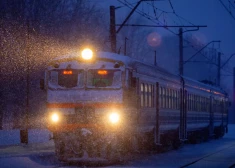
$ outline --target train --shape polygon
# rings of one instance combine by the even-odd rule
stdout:
[[[94,51],[89,48],[85,48],[75,53],[58,57],[49,62],[45,74],[45,78],[40,81],[42,89],[46,90],[47,94],[47,127],[52,132],[55,145],[55,153],[59,160],[64,161],[107,161],[122,160],[124,156],[131,153],[152,150],[160,150],[165,147],[179,148],[183,143],[188,142],[195,143],[208,140],[213,137],[218,138],[222,137],[228,130],[228,115],[229,99],[227,93],[219,87],[203,83],[180,75],[174,74],[158,66],[150,63],[146,63],[128,56],[108,52]]]

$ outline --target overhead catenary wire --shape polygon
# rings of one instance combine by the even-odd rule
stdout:
[[[156,25],[164,25],[158,18],[157,20],[155,19],[151,16],[139,10],[137,10],[137,13],[146,18],[154,23],[158,24]],[[165,26],[163,26],[165,29],[174,34],[174,35],[178,35],[178,32],[176,33],[173,31],[167,28],[167,26],[164,27]],[[132,9],[132,7],[130,7],[131,4],[127,2],[127,4],[126,4],[128,8]],[[189,43],[191,43],[190,41],[184,38],[183,39],[183,40]],[[160,10],[164,12],[162,13],[174,13],[172,12],[167,12],[163,10]],[[191,45],[192,48],[197,51],[197,49],[195,49],[195,46]],[[190,22],[189,23],[194,26],[196,26]],[[147,4],[151,5],[152,4],[147,3]],[[118,1],[122,3],[120,0]],[[179,16],[178,13],[177,16]],[[183,18],[182,16],[181,18]],[[155,22],[156,21],[158,22]]]
[[[235,6],[230,2],[232,1],[228,0],[230,5],[235,9]]]
[[[168,31],[175,35],[179,35],[178,32],[175,32],[169,29],[166,24],[160,21],[160,17],[166,14],[172,14],[176,16],[179,20],[179,21],[182,25],[182,20],[190,24],[191,25],[195,26],[195,24],[194,24],[176,13],[172,3],[171,0],[168,0],[169,4],[170,3],[172,11],[171,12],[163,10],[158,8],[154,5],[153,1],[150,3],[146,1],[145,3],[153,7],[153,12],[155,16],[155,17],[152,16],[140,10],[136,9],[136,11],[135,12],[144,17],[148,20],[160,26],[162,26]],[[118,0],[121,3],[130,9],[133,9],[133,5],[137,4],[135,3],[131,3],[125,0],[125,2]],[[183,41],[188,43],[195,51],[198,51],[192,43],[188,40],[184,38],[183,37]],[[199,52],[201,55],[209,61],[211,61],[206,55],[201,52]],[[157,18],[156,10],[161,11],[158,17]],[[213,64],[218,65],[212,62],[210,63]],[[177,25],[177,22],[173,22],[176,23]]]
[[[235,21],[235,18],[231,11],[232,10],[229,10],[227,6],[221,1],[223,0],[219,0],[219,1],[221,4],[230,15]]]

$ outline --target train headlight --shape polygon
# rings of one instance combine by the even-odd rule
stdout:
[[[51,116],[51,120],[53,123],[57,123],[58,122],[60,118],[58,114],[57,113],[53,113]]]
[[[91,60],[93,57],[93,51],[91,49],[87,48],[86,48],[82,50],[81,55],[84,60]]]
[[[110,114],[109,117],[110,122],[114,124],[118,123],[120,121],[120,117],[118,113],[114,112]]]

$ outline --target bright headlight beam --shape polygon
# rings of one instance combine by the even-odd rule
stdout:
[[[111,122],[111,123],[115,124],[115,123],[119,122],[119,120],[120,118],[118,113],[111,113],[109,116],[109,118]]]
[[[83,50],[81,54],[82,54],[82,58],[86,60],[88,60],[92,59],[93,55],[93,51],[91,49],[87,48]]]
[[[59,117],[58,114],[54,113],[51,117],[51,120],[54,122],[58,122],[59,121]]]

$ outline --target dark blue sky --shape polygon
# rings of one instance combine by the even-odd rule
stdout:
[[[202,28],[198,31],[184,33],[184,36],[191,34],[205,45],[210,42],[216,40],[220,40],[222,43],[214,43],[214,47],[218,49],[222,52],[222,60],[226,61],[235,51],[235,19],[228,13],[219,0],[160,0],[154,2],[154,6],[160,10],[156,10],[158,16],[161,12],[161,10],[169,12],[175,11],[176,14],[182,18],[180,19],[173,14],[168,13],[162,14],[160,18],[162,24],[165,20],[165,25],[180,25],[181,23],[184,25],[206,25],[206,28]],[[139,0],[95,0],[106,10],[109,17],[109,5],[120,6],[124,6],[117,10],[116,11],[116,23],[121,23],[132,9],[125,7],[121,2],[126,2],[126,4],[130,3],[134,6]],[[232,69],[235,65],[235,55],[231,60],[227,66],[226,71],[221,72],[227,76],[221,76],[222,83],[225,83],[231,92],[233,82]],[[142,2],[137,9],[154,17],[154,11],[150,4],[152,2]],[[171,35],[175,35],[168,31],[163,28],[156,28],[156,31],[162,36]],[[129,19],[129,23],[133,23],[136,24],[136,18],[141,16],[135,12],[133,16]],[[230,6],[231,11],[235,18],[235,4],[232,0],[233,6]],[[141,18],[149,24],[154,24],[143,17]],[[222,0],[228,8],[228,0]],[[176,29],[171,29],[176,33],[178,33],[178,28],[174,28]],[[213,43],[212,43],[207,47],[213,47]],[[171,8],[171,6],[169,2],[173,3]],[[230,73],[225,72],[229,71]]]
[[[202,28],[198,31],[192,32],[191,33],[197,36],[206,44],[211,41],[216,40],[221,40],[221,50],[227,57],[234,53],[235,53],[235,19],[233,19],[221,4],[219,0],[171,0],[172,5],[174,10],[176,14],[182,17],[181,21],[176,17],[171,14],[166,14],[161,16],[161,19],[165,18],[167,25],[174,25],[176,21],[178,24],[181,23],[184,25],[190,25],[190,23],[197,25],[206,25],[206,28]],[[159,9],[158,13],[162,10],[171,12],[173,11],[170,4],[168,0],[163,0],[154,2],[154,6]],[[108,11],[110,5],[119,6],[125,6],[117,0],[95,0],[100,4]],[[129,8],[125,7],[116,10],[117,23],[121,23],[130,10]],[[146,3],[148,2],[143,2],[137,9],[154,16],[152,7]],[[167,34],[172,35],[169,31],[166,31],[162,28],[155,28],[163,35]],[[138,2],[138,0],[129,0],[126,2],[131,3]],[[231,5],[231,12],[235,15],[235,9]],[[136,16],[141,16],[136,13],[129,19],[130,23],[132,18]],[[125,0],[121,0],[119,1],[125,2]],[[228,5],[225,0],[225,5]],[[233,6],[235,7],[235,2]],[[143,20],[148,20],[143,18]]]

